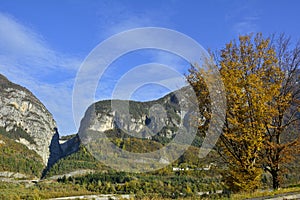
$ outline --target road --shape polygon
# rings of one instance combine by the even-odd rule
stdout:
[[[262,197],[247,199],[250,200],[299,200],[300,198],[300,193],[298,192],[296,193],[292,193],[280,194],[272,196]]]
[[[283,196],[279,197],[265,199],[268,200],[291,200],[300,199],[300,194],[294,194],[292,195]]]
[[[87,199],[104,200],[117,199],[123,197],[121,198],[127,199],[131,199],[129,198],[133,196],[131,195],[118,195],[109,194],[105,195],[90,195],[74,196],[66,197],[54,198],[48,199],[51,200],[64,200],[81,199]]]

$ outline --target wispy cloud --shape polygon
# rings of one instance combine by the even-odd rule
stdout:
[[[238,2],[233,3],[233,6],[231,11],[225,17],[226,21],[233,23],[232,25],[232,29],[235,34],[239,34],[239,35],[243,34],[247,34],[251,33],[256,32],[259,30],[258,22],[260,19],[261,13],[260,9],[256,6],[256,1],[250,2],[252,1],[246,2],[236,1]]]
[[[133,10],[134,4],[129,4],[124,1],[107,1],[106,4],[102,4],[101,11],[100,9],[98,13],[99,21],[99,31],[101,39],[105,38],[114,34],[131,29],[149,26],[174,27],[175,25],[172,20],[172,18],[175,13],[175,9],[171,9],[174,5],[169,1],[163,2],[159,2],[159,7],[150,7],[146,10],[136,11],[138,10],[134,9]]]
[[[258,25],[257,27],[256,21],[260,18],[256,17],[250,17],[246,18],[235,24],[233,28],[236,33],[241,34],[247,34],[255,32],[258,30]]]
[[[11,16],[1,13],[0,14],[0,73],[4,74],[11,80],[28,88],[42,101],[54,116],[57,121],[59,126],[63,132],[70,131],[75,131],[73,126],[71,105],[72,83],[77,70],[81,62],[81,60],[77,58],[68,56],[55,51],[49,47],[43,37],[33,30],[20,23]]]
[[[80,66],[83,59],[68,55],[63,52],[59,52],[54,49],[48,44],[46,39],[37,31],[30,28],[11,16],[0,12],[0,72],[7,76],[11,80],[28,88],[42,101],[54,116],[62,133],[68,133],[76,131],[73,120],[72,107],[72,97],[73,85],[76,79],[76,74]],[[173,28],[172,16],[174,13],[171,8],[170,2],[160,3],[160,9],[154,6],[146,10],[140,11],[133,9],[134,4],[127,4],[122,1],[107,1],[99,7],[98,16],[99,20],[97,25],[99,30],[98,42],[100,42],[115,34],[129,29],[150,26],[160,26],[169,28]],[[100,99],[109,98],[114,87],[120,77],[134,66],[129,66],[125,67],[120,65],[110,74],[105,75],[102,83],[101,90],[96,95]],[[165,64],[171,66],[180,71],[182,61],[173,57],[164,55],[158,52],[150,55],[151,61]],[[150,89],[147,97],[155,96],[155,90],[150,93]],[[136,38],[131,38],[127,43],[136,42]],[[90,75],[95,76],[95,73],[84,76],[88,80]],[[82,117],[83,109],[79,117]],[[81,95],[85,95],[84,90]],[[162,4],[169,4],[167,6]]]

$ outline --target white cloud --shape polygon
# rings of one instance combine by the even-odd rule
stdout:
[[[233,2],[233,7],[230,11],[225,17],[226,21],[231,22],[233,23],[232,28],[235,34],[239,34],[239,35],[252,33],[257,31],[259,30],[258,23],[256,23],[260,20],[261,12],[262,12],[260,8],[258,7],[257,7],[256,3],[251,1],[247,2],[244,2],[238,1],[234,3]]]
[[[256,32],[258,28],[255,22],[255,20],[244,19],[246,20],[239,22],[235,24],[233,28],[234,28],[234,31],[239,34],[247,34]]]
[[[71,57],[55,51],[48,46],[46,41],[36,32],[20,23],[11,16],[0,13],[0,72],[6,76],[12,81],[26,87],[34,93],[46,106],[53,115],[59,126],[62,133],[67,133],[75,131],[72,119],[72,88],[73,80],[81,62],[81,60],[77,58]]]
[[[30,89],[46,106],[53,115],[58,123],[61,133],[69,133],[75,131],[72,112],[72,88],[75,78],[77,70],[78,70],[82,60],[56,51],[50,47],[45,39],[36,31],[29,28],[12,17],[0,12],[0,73],[6,75],[9,79]],[[159,26],[168,27],[172,26],[172,11],[164,12],[164,9],[150,9],[146,12],[133,12],[130,6],[121,2],[109,1],[99,9],[99,21],[98,25],[99,29],[99,42],[112,35],[129,29],[147,26]],[[153,55],[154,62],[159,62],[173,66],[179,70],[181,61],[158,54]],[[100,92],[101,97],[110,95],[113,87],[113,83],[117,82],[112,73],[112,76],[106,76],[105,82]],[[126,44],[134,43],[137,38],[131,38]],[[169,9],[170,5],[166,6],[161,6]],[[88,73],[84,78],[90,77]]]
[[[74,59],[65,58],[50,48],[48,46],[41,36],[32,30],[26,27],[19,23],[14,19],[10,16],[0,13],[0,43],[1,59],[1,63],[6,62],[14,62],[12,63],[7,63],[16,65],[22,63],[23,68],[30,68],[39,66],[39,71],[44,72],[48,70],[54,70],[62,67],[68,70],[73,70],[77,67],[73,65]],[[26,73],[34,73],[36,70],[31,70]]]
[[[99,20],[99,32],[101,36],[101,40],[114,34],[131,29],[136,28],[153,26],[168,27],[175,26],[172,20],[172,16],[175,14],[175,10],[176,9],[172,10],[172,2],[159,2],[159,10],[157,7],[149,8],[145,10],[139,12],[137,11],[133,11],[132,6],[133,8],[134,4],[130,4],[120,1],[109,1],[102,5],[101,9],[98,14]]]
[[[0,24],[1,24],[0,28],[1,42],[0,40],[1,46],[1,48],[5,49],[6,52],[10,53],[10,55],[18,56],[23,55],[29,56],[38,55],[46,53],[48,53],[48,49],[44,47],[43,42],[41,37],[24,26],[16,22],[17,21],[10,16],[0,13]]]

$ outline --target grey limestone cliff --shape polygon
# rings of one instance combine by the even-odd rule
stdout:
[[[5,77],[0,74],[0,127],[4,127],[7,131],[11,131],[12,129],[21,128],[30,137],[30,141],[24,137],[20,137],[15,139],[16,141],[25,145],[29,148],[37,152],[42,158],[45,165],[50,164],[56,160],[60,154],[60,147],[58,141],[58,135],[56,127],[56,123],[51,114],[46,108],[30,91],[23,87],[18,85],[11,82]]]
[[[170,139],[174,137],[181,126],[188,127],[191,120],[188,118],[196,113],[192,113],[197,110],[188,97],[184,96],[190,88],[184,88],[182,89],[171,93],[157,100],[144,102],[117,100],[108,100],[100,101],[90,106],[86,112],[84,118],[82,119],[79,131],[79,137],[84,138],[86,131],[89,130],[98,132],[111,133],[115,134],[118,130],[122,132],[128,133],[132,136],[142,138],[153,139],[153,135]]]

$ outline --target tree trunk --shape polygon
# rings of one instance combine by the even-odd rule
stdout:
[[[272,174],[273,189],[276,190],[278,189],[280,185],[279,176],[278,170],[274,170],[273,172],[272,170],[271,176]]]

